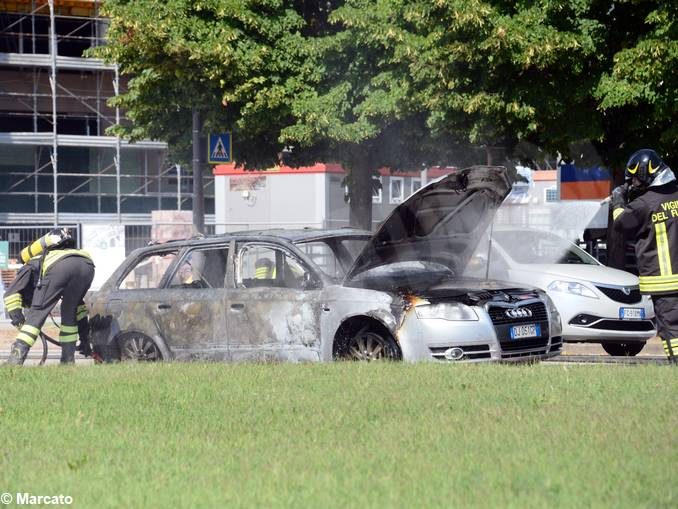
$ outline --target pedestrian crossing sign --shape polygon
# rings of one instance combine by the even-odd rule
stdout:
[[[208,155],[208,163],[211,164],[227,163],[232,162],[232,156],[231,133],[227,132],[228,133],[213,134],[209,134]]]

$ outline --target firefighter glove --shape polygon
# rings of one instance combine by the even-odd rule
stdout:
[[[611,206],[612,210],[620,208],[622,209],[625,208],[628,202],[628,198],[629,184],[623,184],[613,189],[611,197]]]
[[[22,309],[14,309],[7,312],[11,321],[12,326],[19,328],[25,322],[25,318]]]

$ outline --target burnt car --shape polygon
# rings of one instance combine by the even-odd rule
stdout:
[[[408,361],[437,360],[444,361],[533,360],[556,355],[561,350],[560,319],[551,301],[542,290],[517,287],[490,280],[462,278],[463,269],[511,186],[505,170],[497,167],[475,167],[456,171],[418,191],[395,209],[374,234],[356,229],[250,231],[176,241],[135,250],[89,301],[93,346],[105,360],[281,360],[304,361],[400,359]]]

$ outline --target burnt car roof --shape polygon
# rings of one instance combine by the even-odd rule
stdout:
[[[366,230],[354,228],[322,229],[317,228],[299,229],[284,229],[272,229],[258,230],[240,231],[224,234],[224,236],[243,237],[251,237],[264,236],[279,237],[294,243],[301,242],[305,242],[327,238],[335,237],[348,236],[371,237],[372,233]]]
[[[329,238],[338,237],[359,237],[368,239],[372,236],[371,232],[365,230],[354,228],[318,229],[320,228],[286,229],[280,228],[276,229],[246,230],[206,236],[198,236],[172,240],[160,243],[152,243],[140,249],[144,250],[172,248],[188,245],[199,245],[215,243],[226,241],[233,239],[241,239],[250,238],[264,240],[267,238],[272,239],[281,239],[294,243],[307,242]]]

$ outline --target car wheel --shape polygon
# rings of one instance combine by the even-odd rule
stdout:
[[[604,342],[601,344],[606,353],[612,356],[635,356],[642,350],[645,345],[644,340],[639,342]]]
[[[367,328],[363,328],[354,335],[347,341],[342,359],[368,362],[382,360],[395,360],[399,359],[398,351],[397,347],[392,339]]]
[[[120,357],[122,361],[130,361],[153,362],[162,360],[162,356],[156,344],[148,337],[139,333],[129,333],[124,335],[119,339]]]

